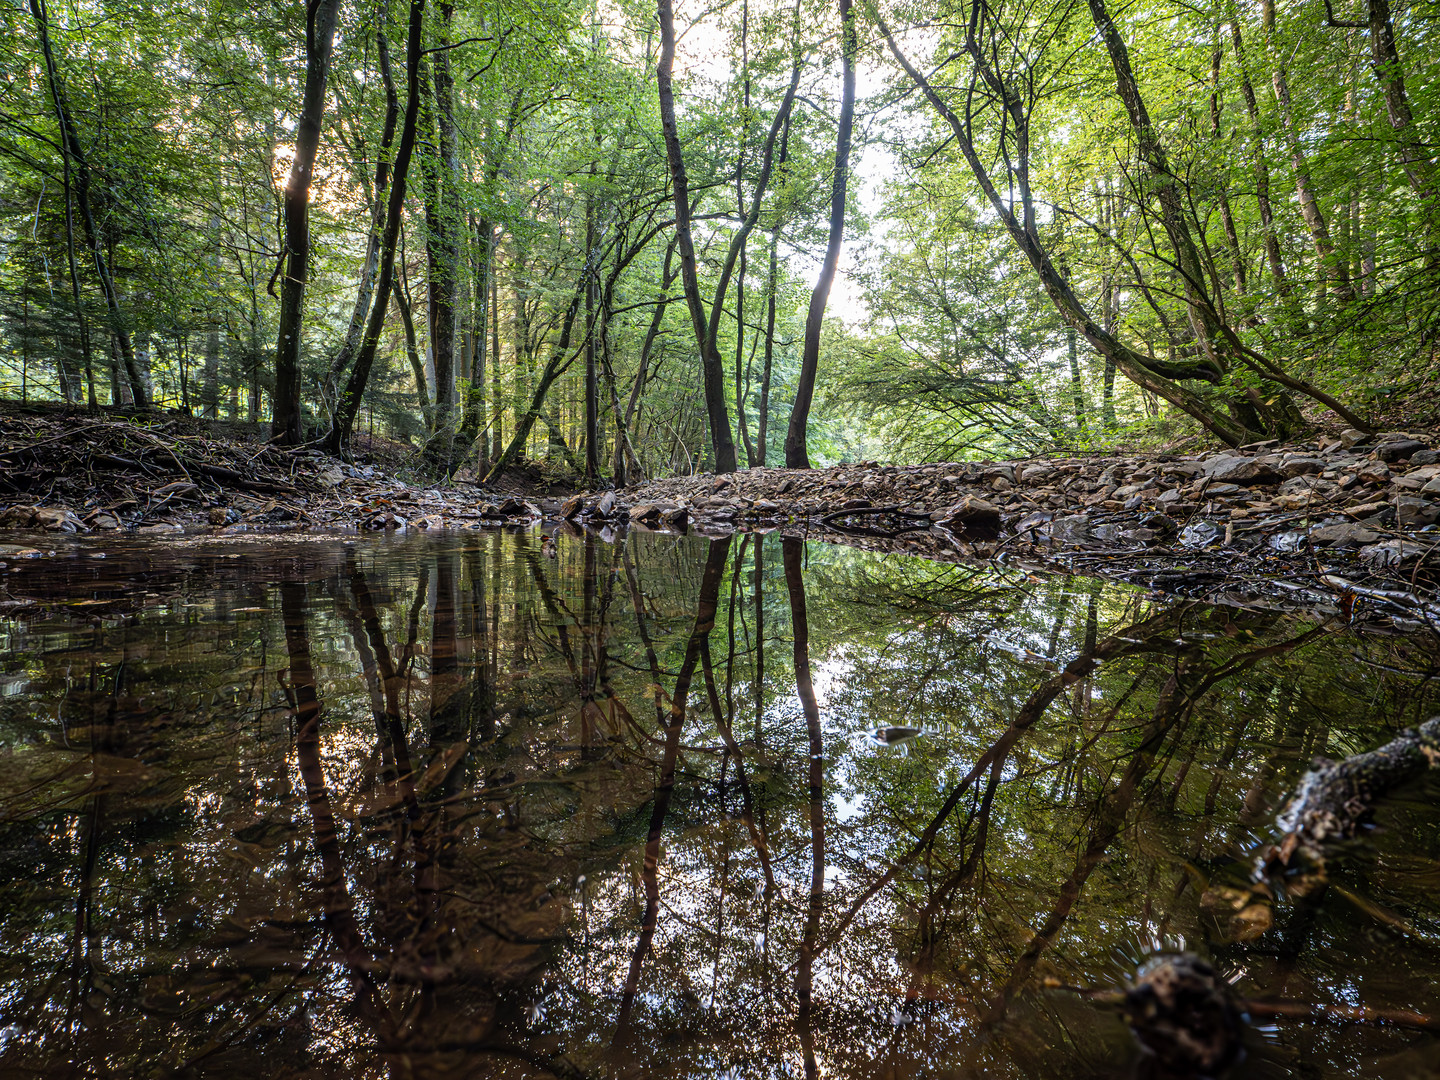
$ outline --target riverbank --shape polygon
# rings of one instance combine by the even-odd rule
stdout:
[[[816,470],[759,469],[728,475],[666,479],[569,500],[563,516],[581,525],[692,528],[704,533],[764,529],[953,561],[992,560],[1135,582],[1158,590],[1238,603],[1274,601],[1348,611],[1358,602],[1434,628],[1440,625],[1435,599],[1440,570],[1440,439],[1432,433],[1387,433],[1369,436],[1354,430],[1313,443],[1283,446],[1274,443],[1192,454],[1122,455],[895,466],[864,462]]]
[[[538,488],[538,470],[507,477],[502,491],[469,482],[436,483],[402,477],[404,459],[394,452],[347,464],[312,450],[286,450],[265,443],[258,432],[239,432],[173,413],[95,418],[0,411],[0,528],[36,533],[226,533],[308,529],[434,529],[529,525],[562,518],[578,529],[640,528],[717,534],[758,529],[949,561],[1004,564],[1129,581],[1166,592],[1236,603],[1278,602],[1341,611],[1360,603],[1401,620],[1440,627],[1440,439],[1434,432],[1346,433],[1303,444],[1184,454],[1135,454],[897,466],[863,462],[805,471],[772,468],[655,480],[615,491],[586,492],[564,500]]]

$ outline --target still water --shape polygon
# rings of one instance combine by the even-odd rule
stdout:
[[[1323,1005],[1440,1014],[1440,782],[1413,783],[1381,802],[1374,829],[1334,854],[1328,888],[1308,901],[1277,900],[1272,929],[1238,942],[1202,914],[1199,896],[1215,881],[1244,882],[1281,806],[1314,756],[1362,752],[1440,710],[1434,639],[1375,634],[1290,615],[1210,608],[1091,580],[947,565],[772,537],[575,536],[501,533],[74,545],[43,559],[6,559],[0,587],[0,1075],[142,1077],[1130,1077],[1148,1068],[1107,998],[1158,947],[1199,951],[1247,998],[1289,1002],[1302,1015],[1252,1025],[1235,1077],[1440,1077],[1440,1037],[1430,1031],[1325,1020]]]

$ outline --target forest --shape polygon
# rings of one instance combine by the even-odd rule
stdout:
[[[491,478],[523,460],[609,484],[678,473],[877,458],[906,462],[1153,444],[1189,435],[1233,447],[1333,426],[1369,431],[1397,415],[1433,419],[1440,309],[1440,77],[1435,8],[1378,1],[975,0],[971,3],[729,0],[712,5],[586,0],[326,0],[264,4],[25,0],[4,5],[0,76],[0,396],[88,408],[169,409],[262,427],[278,445],[312,445],[348,458],[365,439],[408,445],[430,474]]]

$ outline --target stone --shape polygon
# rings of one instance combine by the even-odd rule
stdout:
[[[1220,456],[1207,460],[1204,464],[1205,473],[1211,480],[1240,484],[1249,486],[1273,483],[1284,478],[1271,464],[1260,459],[1228,456]]]
[[[1359,556],[1362,561],[1377,568],[1397,566],[1412,559],[1422,558],[1431,550],[1429,546],[1402,540],[1390,540],[1382,543],[1361,549]]]
[[[1411,497],[1399,497],[1395,502],[1398,525],[1417,527],[1431,524],[1440,519],[1440,504],[1426,499]]]
[[[102,530],[111,531],[121,529],[121,521],[112,513],[102,511],[93,515],[89,520],[91,527]]]
[[[1179,534],[1179,541],[1182,546],[1188,548],[1201,548],[1215,542],[1222,536],[1223,531],[1217,524],[1207,521],[1197,521],[1185,527]]]
[[[616,498],[613,492],[605,492],[596,505],[596,509],[599,515],[603,517],[608,517],[615,508],[616,502]]]
[[[661,523],[662,517],[661,509],[654,504],[642,503],[631,507],[629,511],[629,520],[650,527],[656,527]]]
[[[1357,429],[1351,428],[1341,432],[1339,437],[1342,445],[1347,449],[1352,449],[1368,441],[1371,436]]]
[[[1032,465],[1021,470],[1018,475],[1019,482],[1030,484],[1042,484],[1052,479],[1056,474],[1057,470],[1053,467],[1042,465]]]
[[[1000,509],[992,503],[975,496],[966,496],[960,502],[949,508],[939,520],[946,524],[978,525],[983,523],[998,524],[1000,517]]]
[[[318,473],[316,477],[321,485],[328,488],[334,488],[340,486],[346,478],[346,474],[340,466],[332,464]]]
[[[1422,494],[1427,495],[1440,495],[1440,475],[1429,480],[1419,489]]]
[[[213,526],[223,526],[233,524],[239,521],[241,516],[238,510],[232,507],[212,507],[208,513],[208,521]]]
[[[1346,546],[1372,544],[1380,539],[1380,534],[1357,522],[1344,522],[1320,527],[1311,531],[1310,538],[1313,543],[1328,546]]]
[[[1375,455],[1385,462],[1392,462],[1405,459],[1411,459],[1415,452],[1428,449],[1424,443],[1418,440],[1409,438],[1402,438],[1394,440],[1381,442],[1375,449]]]
[[[577,494],[568,499],[562,504],[561,511],[561,515],[564,520],[570,521],[579,516],[584,506],[584,500],[583,496]]]
[[[1000,493],[1006,492],[1012,489],[1014,484],[1003,476],[997,476],[992,479],[990,486],[991,490]]]
[[[1328,467],[1329,463],[1318,457],[1297,455],[1287,455],[1281,460],[1280,471],[1285,477],[1294,477],[1319,473]]]
[[[59,531],[72,533],[84,528],[83,524],[79,520],[67,507],[48,507],[34,509],[31,525],[49,531]]]
[[[1373,484],[1384,484],[1389,482],[1390,472],[1388,465],[1381,461],[1371,461],[1361,465],[1356,474],[1361,481]]]
[[[661,517],[666,526],[679,530],[683,530],[688,526],[690,519],[689,511],[686,507],[682,506],[662,511]]]
[[[1412,453],[1409,460],[1412,466],[1427,466],[1440,464],[1440,450],[1430,449],[1422,449]]]
[[[1179,489],[1173,488],[1161,493],[1156,501],[1163,505],[1179,502],[1183,497],[1182,493]]]

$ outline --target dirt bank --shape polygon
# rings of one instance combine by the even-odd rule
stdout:
[[[864,462],[811,471],[770,469],[659,480],[612,492],[584,493],[565,502],[542,497],[535,470],[508,478],[502,490],[406,478],[402,448],[361,455],[353,465],[310,450],[284,450],[265,443],[263,431],[166,414],[90,417],[0,409],[0,527],[33,532],[93,533],[323,529],[467,528],[536,524],[546,516],[564,516],[578,528],[693,529],[708,535],[756,528],[951,561],[992,562],[1134,581],[1156,589],[1224,602],[1279,602],[1341,613],[1382,613],[1403,625],[1440,627],[1440,456],[1435,433],[1346,434],[1309,444],[1282,447],[1270,444],[1193,455],[1109,456],[892,466]]]
[[[1167,591],[1247,603],[1264,596],[1339,610],[1356,604],[1390,611],[1400,620],[1440,626],[1440,612],[1433,600],[1440,573],[1440,440],[1432,433],[1386,433],[1367,437],[1356,431],[1314,443],[1281,447],[1273,443],[1191,455],[1109,456],[895,466],[864,462],[811,471],[772,469],[654,481],[611,493],[587,494],[568,501],[563,514],[579,524],[626,523],[653,528],[691,527],[706,533],[763,528],[948,559],[1012,561],[1133,581]]]

